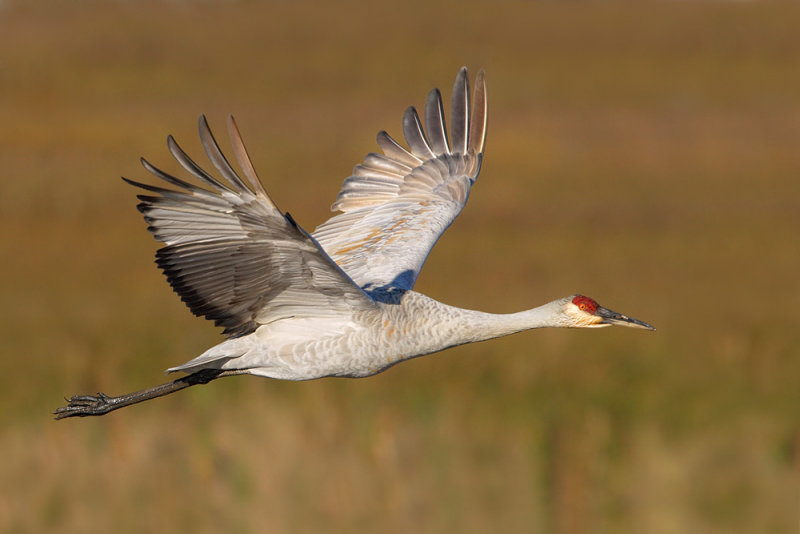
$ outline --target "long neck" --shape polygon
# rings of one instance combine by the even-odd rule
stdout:
[[[471,333],[469,341],[480,341],[495,338],[531,329],[547,327],[556,327],[565,326],[559,319],[557,312],[559,305],[558,300],[535,308],[515,313],[505,314],[494,314],[464,310],[466,313],[465,318]]]
[[[406,331],[418,333],[404,350],[406,357],[437,351],[452,346],[495,338],[534,328],[566,326],[559,321],[560,316],[559,311],[563,303],[555,301],[536,308],[520,312],[507,314],[493,314],[449,306],[418,293],[410,292],[405,296],[398,322],[398,326]]]
[[[567,326],[559,321],[562,302],[555,301],[533,309],[511,314],[494,314],[470,310],[449,306],[421,294],[410,291],[403,297],[400,306],[384,306],[382,312],[386,315],[378,316],[383,328],[389,330],[386,349],[395,354],[390,363],[442,350],[453,346],[495,338],[534,328]],[[391,334],[400,332],[404,334],[399,336]]]

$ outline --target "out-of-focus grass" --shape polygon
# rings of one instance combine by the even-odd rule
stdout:
[[[2,268],[0,442],[6,460],[0,468],[0,530],[7,532],[167,531],[220,532],[310,531],[787,532],[796,528],[800,443],[797,322],[800,210],[800,47],[795,28],[797,4],[696,2],[507,3],[493,8],[477,2],[378,6],[358,3],[118,3],[5,5],[0,11],[2,102],[0,109]],[[459,65],[487,68],[491,114],[485,170],[464,213],[433,252],[417,288],[451,304],[509,312],[578,291],[660,327],[655,334],[626,330],[533,332],[415,360],[371,379],[285,383],[251,378],[231,379],[97,419],[53,422],[47,417],[64,393],[135,390],[164,379],[159,370],[187,360],[221,339],[213,327],[191,316],[152,265],[153,244],[133,207],[133,192],[116,177],[144,178],[137,155],[175,171],[162,140],[168,132],[200,159],[193,119],[203,111],[219,129],[227,112],[235,113],[261,174],[274,198],[309,230],[323,221],[341,180],[372,145],[377,129],[398,133],[401,112],[408,103],[420,104],[432,84],[448,91]]]

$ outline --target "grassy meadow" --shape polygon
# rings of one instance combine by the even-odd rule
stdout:
[[[800,281],[800,4],[766,2],[419,2],[382,4],[344,0],[337,2],[0,2],[0,188],[0,295],[0,531],[9,533],[162,532],[390,532],[711,533],[796,532],[800,517]],[[195,119],[205,112],[218,138],[224,138],[224,119],[233,112],[262,179],[277,203],[309,231],[325,220],[342,179],[372,149],[379,129],[399,135],[402,111],[439,85],[448,100],[453,79],[460,65],[487,69],[490,112],[486,159],[468,206],[431,254],[416,288],[451,305],[508,313],[581,291],[608,307],[655,324],[657,333],[627,329],[535,331],[409,361],[373,378],[290,383],[247,377],[230,378],[97,418],[52,421],[50,414],[67,395],[100,391],[116,395],[165,381],[162,369],[184,362],[222,339],[214,325],[190,315],[152,262],[157,245],[135,209],[135,191],[118,177],[148,180],[140,156],[169,171],[178,171],[165,146],[168,132],[203,165]]]

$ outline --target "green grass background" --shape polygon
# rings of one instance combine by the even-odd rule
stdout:
[[[3,2],[0,6],[0,295],[0,532],[472,532],[635,533],[796,532],[800,513],[799,331],[800,273],[800,4],[766,2],[339,2]],[[245,377],[225,380],[98,418],[53,422],[49,414],[66,395],[99,391],[118,394],[162,382],[161,369],[184,362],[222,339],[213,325],[191,316],[151,262],[156,246],[136,211],[134,191],[118,178],[147,179],[138,156],[175,171],[163,139],[170,132],[201,161],[194,121],[203,112],[222,135],[226,114],[235,113],[257,168],[274,199],[309,231],[324,220],[340,184],[384,128],[399,136],[401,111],[438,85],[447,95],[460,65],[487,70],[490,110],[486,160],[468,207],[431,254],[417,289],[451,304],[500,312],[521,310],[577,291],[659,327],[655,333],[624,329],[535,331],[414,360],[369,379],[289,383]]]

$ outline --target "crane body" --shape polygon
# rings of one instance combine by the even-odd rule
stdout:
[[[491,339],[530,329],[553,325],[549,319],[555,306],[551,303],[532,310],[509,314],[493,314],[449,306],[417,292],[408,291],[391,303],[379,303],[373,308],[339,318],[277,321],[260,327],[252,336],[231,338],[183,365],[168,370],[173,371],[195,372],[205,368],[232,369],[247,368],[250,374],[286,380],[303,380],[334,376],[352,378],[370,376],[404,360],[440,351],[458,345]]]

